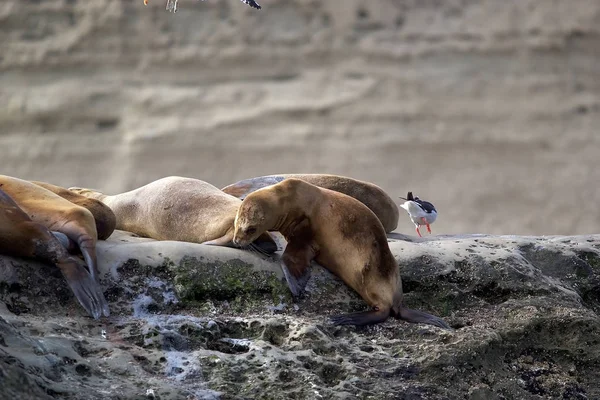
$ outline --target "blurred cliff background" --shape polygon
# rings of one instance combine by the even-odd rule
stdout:
[[[571,234],[600,232],[600,1],[590,0],[446,0],[261,0],[262,10],[253,10],[237,0],[180,0],[177,14],[165,12],[165,0],[151,0],[146,8],[141,0],[2,0],[0,8],[0,173],[67,186],[93,187],[111,195],[171,174],[199,178],[220,187],[247,177],[286,172],[318,172],[340,174],[374,182],[396,198],[410,190],[437,205],[439,215],[433,233]],[[402,209],[398,232],[414,233],[412,224]]]

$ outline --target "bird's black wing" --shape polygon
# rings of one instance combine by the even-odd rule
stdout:
[[[241,0],[242,2],[251,7],[257,9],[261,9],[261,6],[253,0]]]
[[[427,213],[437,212],[437,211],[432,203],[418,199],[414,201]]]

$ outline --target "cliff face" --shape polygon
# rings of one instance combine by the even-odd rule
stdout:
[[[598,230],[600,215],[596,208],[600,198],[598,158],[600,151],[600,3],[592,0],[523,1],[263,0],[263,11],[252,10],[238,0],[180,1],[178,14],[167,13],[161,0],[144,7],[142,0],[46,1],[4,0],[0,6],[0,154],[2,173],[64,185],[90,186],[109,193],[121,192],[167,175],[191,176],[222,186],[246,177],[287,172],[327,172],[348,175],[377,183],[395,197],[411,190],[434,203],[441,213],[433,232],[550,233],[588,233]],[[400,231],[412,232],[408,217],[400,223]]]

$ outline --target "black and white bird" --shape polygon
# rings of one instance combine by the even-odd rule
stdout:
[[[422,236],[418,228],[423,225],[427,226],[427,231],[431,233],[430,225],[437,219],[437,211],[432,203],[419,199],[419,197],[413,196],[413,192],[408,192],[407,197],[399,197],[405,200],[405,202],[399,206],[407,211],[412,221],[415,224],[417,233],[421,238]]]
[[[167,4],[166,7],[167,11],[176,12],[177,10],[177,1],[179,0],[167,0]],[[261,9],[261,7],[256,1],[252,0],[241,0],[242,2],[251,7],[257,9]],[[144,0],[144,5],[148,5],[149,0]]]

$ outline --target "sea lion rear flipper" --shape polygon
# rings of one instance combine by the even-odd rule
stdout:
[[[78,247],[76,243],[72,240],[67,237],[64,233],[55,231],[51,231],[51,234],[57,239],[58,239],[62,246],[70,253],[72,253],[78,250]]]
[[[233,184],[227,186],[220,190],[226,193],[238,198],[242,200],[249,194],[259,189],[277,184],[286,178],[283,176],[264,176],[260,177],[251,178],[239,181]]]
[[[69,258],[57,264],[78,301],[94,319],[98,319],[103,313],[106,317],[110,315],[108,304],[99,285],[87,270],[82,263],[74,258],[70,257]]]
[[[97,280],[99,275],[97,265],[97,261],[95,243],[96,241],[88,235],[80,235],[78,238],[78,244],[90,272],[92,279]]]
[[[420,311],[406,308],[402,307],[399,312],[399,315],[395,318],[401,319],[408,322],[415,323],[421,323],[433,325],[445,329],[452,330],[452,328],[442,319],[433,315]]]
[[[379,323],[383,322],[389,318],[391,312],[384,310],[373,310],[369,311],[338,315],[331,317],[330,320],[333,325],[353,325],[357,326],[370,325]]]
[[[86,228],[74,222],[70,222],[62,226],[60,231],[66,235],[70,239],[76,242],[85,260],[91,275],[94,280],[98,280],[98,275],[96,251],[96,239],[90,235]],[[94,225],[94,230],[96,229]]]

